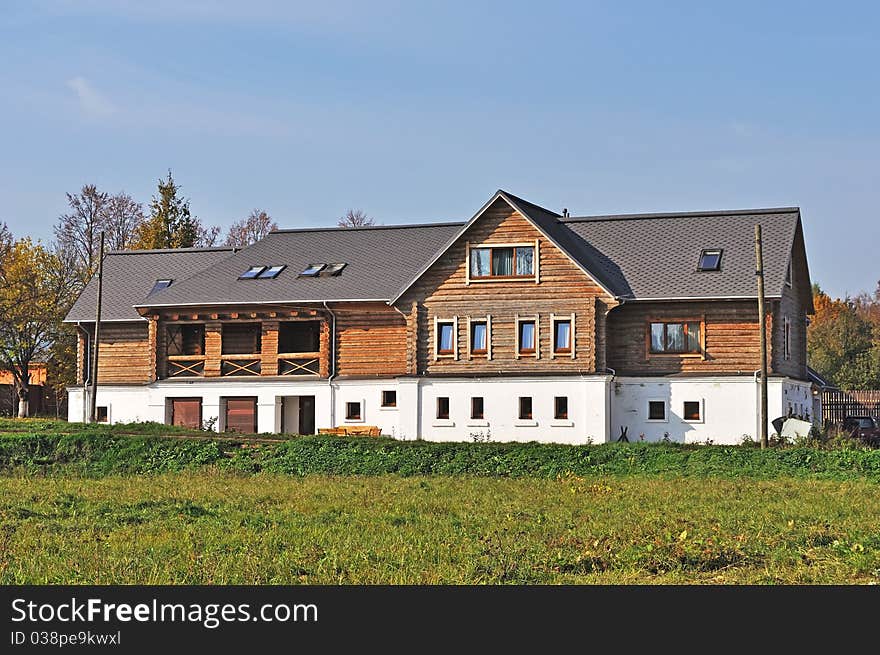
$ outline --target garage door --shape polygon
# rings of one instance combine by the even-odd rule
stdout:
[[[201,427],[202,421],[202,405],[201,398],[176,398],[171,399],[172,409],[172,424],[176,426],[188,427],[197,429]]]
[[[256,433],[256,409],[257,399],[255,398],[228,398],[226,401],[226,413],[225,430],[229,432]]]

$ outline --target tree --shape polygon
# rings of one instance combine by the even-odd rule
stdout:
[[[340,227],[362,227],[375,225],[375,220],[359,209],[349,209],[346,214],[338,219],[337,224]]]
[[[71,259],[62,257],[25,237],[13,243],[0,268],[0,367],[12,373],[19,398],[19,417],[27,416],[30,384],[29,369],[32,362],[45,357],[58,334],[62,320],[73,298],[76,284],[75,271],[70,268]]]
[[[189,199],[179,196],[181,187],[175,182],[169,169],[167,179],[158,181],[158,194],[152,198],[150,205],[150,217],[139,227],[133,248],[142,249],[155,249],[201,247],[213,244],[219,233],[219,228],[203,226],[200,220],[190,213]]]
[[[146,219],[144,215],[142,204],[137,202],[123,191],[108,198],[105,207],[103,226],[105,230],[105,249],[110,250],[122,250],[131,248],[134,244],[139,230]]]
[[[104,192],[99,192],[95,185],[89,184],[83,186],[78,194],[66,194],[70,212],[60,216],[54,230],[57,242],[61,248],[71,253],[77,265],[78,277],[84,285],[95,271],[97,261],[98,239],[99,232],[104,226],[106,218],[105,211],[109,196]]]
[[[253,209],[248,217],[239,221],[234,222],[230,227],[226,238],[225,245],[236,247],[244,247],[254,243],[260,240],[266,236],[272,231],[278,229],[278,225],[274,222],[266,211],[258,209]]]
[[[8,252],[12,245],[12,235],[6,223],[0,223],[0,267],[2,265],[5,254]]]

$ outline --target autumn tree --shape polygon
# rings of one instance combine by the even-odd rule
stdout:
[[[103,221],[102,226],[105,231],[105,246],[107,250],[122,250],[131,248],[135,244],[139,229],[146,219],[143,210],[143,205],[135,200],[129,195],[123,191],[108,198],[105,204]]]
[[[77,265],[78,277],[83,286],[96,270],[99,233],[104,226],[106,217],[105,213],[109,195],[105,192],[100,192],[94,184],[87,184],[76,194],[66,193],[69,212],[60,216],[54,230],[56,240],[59,246],[72,255]]]
[[[365,212],[360,209],[349,209],[346,214],[338,219],[337,224],[340,227],[362,227],[375,225],[374,219],[368,216]]]
[[[191,214],[189,200],[180,195],[181,188],[174,180],[169,169],[167,178],[158,180],[158,193],[152,199],[150,205],[150,216],[138,229],[134,247],[141,249],[155,249],[201,247],[214,244],[219,234],[219,228],[205,227],[199,219]]]
[[[234,222],[230,227],[226,238],[225,245],[236,247],[244,247],[254,243],[260,240],[266,236],[272,231],[278,229],[278,225],[274,222],[266,211],[258,209],[253,209],[247,218]]]
[[[32,362],[45,358],[48,351],[57,338],[61,322],[75,295],[76,276],[70,265],[73,259],[61,257],[38,242],[34,244],[28,237],[14,242],[0,264],[0,367],[12,373],[19,399],[19,417],[28,416],[28,401],[30,385],[29,369]]]
[[[6,223],[0,223],[0,266],[2,266],[3,256],[11,248],[12,242],[12,235]]]

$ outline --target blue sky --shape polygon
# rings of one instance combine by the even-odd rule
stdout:
[[[225,226],[257,207],[266,208],[284,228],[330,224],[349,207],[362,208],[383,224],[466,219],[499,187],[551,208],[579,215],[800,205],[813,278],[834,295],[873,290],[880,275],[880,40],[878,3],[731,2],[318,2],[171,0],[6,0],[0,24],[0,217],[16,232],[46,239],[65,204],[65,194],[88,182],[147,201],[169,166],[201,219]]]

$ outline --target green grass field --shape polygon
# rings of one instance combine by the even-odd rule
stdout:
[[[244,475],[211,467],[188,472],[91,478],[10,474],[0,478],[0,583],[173,583],[233,584],[444,583],[880,583],[880,502],[877,483],[865,480],[675,478],[638,475],[603,477],[564,475],[557,479],[432,476],[330,476]]]

